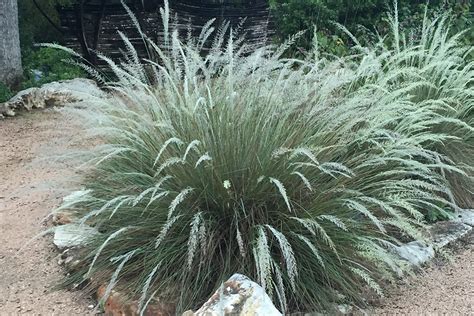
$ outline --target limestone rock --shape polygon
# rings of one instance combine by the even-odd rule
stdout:
[[[53,214],[52,222],[55,226],[68,224],[72,223],[74,215],[69,212],[63,211],[62,212],[58,212]]]
[[[439,222],[434,225],[430,229],[430,233],[433,237],[433,242],[438,248],[444,247],[449,244],[463,237],[472,231],[473,227],[456,220],[451,221]]]
[[[16,115],[15,114],[15,112],[5,103],[0,103],[0,118],[5,118],[5,116],[9,116],[8,117]]]
[[[93,97],[103,97],[106,95],[97,85],[93,80],[82,78],[75,78],[75,79],[53,82],[45,84],[40,88],[42,92],[48,95],[56,93],[70,93],[72,97],[79,98],[83,98],[84,96]]]
[[[23,108],[29,111],[34,107],[40,108],[44,107],[44,101],[39,99],[38,96],[40,88],[29,88],[19,92],[7,102],[6,102],[10,109],[18,109]]]
[[[473,230],[474,222],[474,211],[470,210],[462,210],[456,213],[456,219],[448,221],[437,222],[429,228],[430,241],[430,245],[425,245],[419,241],[415,241],[399,246],[394,249],[397,254],[403,259],[415,266],[419,266],[433,258],[435,254],[434,249],[442,248],[459,239],[465,236]]]
[[[80,260],[78,259],[79,255],[80,248],[74,247],[70,248],[68,248],[64,250],[61,254],[59,264],[64,266],[65,267],[67,271],[71,272],[76,270],[80,263]]]
[[[336,311],[342,315],[347,315],[352,313],[353,311],[353,307],[351,305],[345,304],[340,304],[336,306]]]
[[[282,315],[275,307],[271,301],[270,297],[265,292],[263,288],[245,276],[240,274],[235,274],[229,278],[199,310],[195,312],[196,316],[219,316],[223,315],[256,316],[278,316]]]
[[[435,254],[433,247],[430,245],[426,245],[419,241],[414,241],[403,245],[395,247],[395,252],[403,259],[407,261],[411,264],[415,266],[419,266],[425,263],[433,258]]]
[[[19,92],[8,101],[4,103],[0,103],[0,116],[14,116],[16,111],[21,110],[25,110],[29,111],[35,108],[43,108],[51,106],[59,106],[74,102],[82,101],[86,98],[95,97],[105,97],[105,93],[96,85],[94,81],[88,79],[76,78],[76,79],[47,83],[38,88],[29,88]]]
[[[86,225],[70,224],[63,225],[54,227],[54,244],[60,249],[83,245],[87,240],[97,234],[99,233],[96,229]]]
[[[457,218],[457,220],[467,225],[472,226],[474,227],[474,210],[460,210],[455,214]]]

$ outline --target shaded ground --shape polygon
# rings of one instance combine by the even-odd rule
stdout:
[[[71,166],[61,163],[43,165],[31,162],[36,158],[69,146],[74,134],[81,133],[81,129],[70,120],[50,110],[23,115],[18,117],[0,121],[0,315],[28,314],[33,315],[87,315],[92,313],[87,305],[94,304],[92,300],[82,297],[79,292],[50,291],[64,272],[58,264],[58,254],[51,245],[51,237],[40,238],[27,246],[25,251],[18,253],[19,249],[33,237],[46,228],[40,221],[58,204],[66,193],[46,183],[60,178],[64,179],[72,177]],[[434,264],[423,273],[402,282],[388,291],[388,298],[382,300],[380,306],[368,313],[378,315],[474,315],[474,236],[470,237],[460,245],[452,263],[439,262]],[[59,187],[67,188],[67,184],[62,183]]]
[[[78,292],[74,293],[66,291],[51,291],[64,272],[58,264],[58,255],[51,244],[51,237],[40,238],[29,244],[22,253],[17,252],[28,241],[47,227],[40,222],[60,201],[64,193],[48,188],[47,182],[68,175],[68,166],[58,163],[47,166],[31,163],[37,157],[46,153],[50,148],[66,146],[72,135],[80,130],[60,114],[49,111],[24,114],[21,116],[0,121],[0,315],[15,315],[19,314],[38,315],[87,315],[90,311],[87,306],[94,302],[81,297]]]

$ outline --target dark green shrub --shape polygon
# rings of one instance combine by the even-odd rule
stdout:
[[[0,82],[0,103],[8,100],[13,96],[13,92],[11,91],[9,87],[8,87],[4,84]]]
[[[376,31],[381,34],[386,34],[389,27],[386,12],[393,5],[393,0],[270,0],[272,11],[277,21],[276,25],[279,39],[283,40],[302,30],[312,30],[316,25],[320,48],[323,52],[341,55],[347,52],[351,42],[346,37],[333,22],[342,24],[358,36],[359,40],[363,40],[362,35],[366,35],[365,28],[372,32]],[[452,11],[456,27],[455,32],[468,28],[472,26],[472,19],[469,13],[470,3],[464,0],[435,0],[429,2],[430,14],[444,13],[448,10]],[[399,16],[405,27],[420,25],[424,14],[427,2],[423,0],[398,0]],[[297,42],[302,49],[308,49],[312,42],[313,32],[309,31]]]
[[[25,88],[42,85],[42,84],[54,81],[71,79],[79,77],[84,77],[85,75],[84,71],[79,67],[66,62],[66,61],[71,59],[71,56],[67,53],[61,50],[48,47],[41,47],[38,49],[30,50],[25,53],[23,57],[23,63],[25,79],[21,88]],[[41,72],[41,75],[34,75],[37,71]]]
[[[32,0],[19,0],[18,5],[20,40],[22,50],[28,50],[32,48],[35,43],[50,42],[60,42],[62,38],[62,34],[57,30],[51,24],[40,12]],[[57,25],[59,25],[59,18],[56,6],[71,5],[76,0],[35,0],[47,16]]]

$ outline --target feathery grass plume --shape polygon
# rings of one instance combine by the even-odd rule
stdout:
[[[138,309],[140,313],[140,315],[142,315],[146,308],[145,301],[147,297],[148,290],[155,274],[158,269],[161,265],[160,261],[153,269],[150,273],[145,282],[143,286],[142,293],[142,294],[139,301]]]
[[[149,60],[138,60],[133,52],[119,64],[104,57],[118,78],[108,84],[113,92],[109,98],[74,110],[106,145],[92,148],[88,159],[90,167],[83,183],[86,194],[63,206],[77,211],[85,222],[102,232],[89,241],[81,258],[82,267],[68,279],[72,284],[87,275],[100,282],[108,282],[111,275],[131,293],[141,297],[142,308],[155,298],[176,303],[177,312],[198,307],[233,273],[242,273],[259,282],[284,312],[309,311],[326,307],[341,293],[354,302],[363,305],[364,301],[360,294],[366,283],[378,294],[382,291],[375,282],[405,267],[389,253],[399,238],[420,238],[424,215],[430,209],[453,210],[460,193],[452,181],[472,181],[465,175],[472,175],[472,128],[473,64],[462,57],[470,50],[459,43],[460,35],[448,36],[445,18],[425,25],[420,39],[395,46],[386,45],[383,41],[356,51],[353,55],[336,59],[327,58],[283,59],[282,54],[295,38],[280,47],[264,46],[250,50],[228,24],[218,28],[211,21],[194,41],[186,45],[169,19],[172,15],[167,5],[161,11],[165,33],[164,47],[142,34],[151,53]],[[122,261],[118,270],[110,259],[134,253]],[[399,23],[393,17],[394,29]]]
[[[195,256],[196,249],[198,245],[199,231],[200,226],[202,219],[200,211],[199,213],[195,214],[192,221],[190,225],[191,227],[190,235],[189,235],[187,247],[188,251],[187,261],[187,265],[188,269],[191,269],[192,267],[193,260]]]
[[[270,248],[268,244],[268,240],[265,231],[263,227],[258,227],[258,236],[256,240],[256,246],[253,250],[256,266],[257,272],[259,279],[258,279],[260,283],[267,291],[271,293],[273,289],[271,279],[271,260],[272,258]]]
[[[270,177],[269,179],[271,183],[272,183],[277,187],[279,192],[283,198],[288,208],[289,212],[292,212],[292,210],[289,199],[286,193],[286,190],[284,186],[278,179],[272,178]]]
[[[474,156],[474,118],[473,109],[474,99],[473,95],[474,65],[472,58],[472,46],[462,44],[464,32],[452,35],[449,23],[449,15],[443,15],[431,20],[425,16],[419,32],[410,35],[414,40],[402,42],[401,38],[407,38],[412,29],[404,30],[398,22],[396,1],[394,1],[394,14],[390,16],[391,36],[387,37],[378,36],[379,40],[371,46],[364,48],[376,52],[370,57],[374,62],[366,62],[363,78],[364,83],[372,84],[382,89],[402,91],[411,96],[409,105],[417,113],[399,121],[397,128],[413,134],[413,140],[422,137],[423,147],[434,150],[438,160],[445,161],[449,159],[456,162],[457,166],[469,176],[463,175],[459,172],[440,167],[441,173],[449,180],[453,193],[452,199],[465,208],[474,208],[473,190],[474,172],[472,168],[472,160]],[[428,129],[434,133],[424,133]],[[395,47],[394,51],[387,47]]]
[[[294,290],[295,286],[295,279],[297,275],[297,265],[293,251],[293,250],[285,235],[280,232],[273,227],[269,225],[265,225],[272,233],[279,243],[279,247],[282,253],[282,257],[286,260],[286,269],[288,273],[288,277],[291,285]]]
[[[117,284],[120,272],[123,268],[124,266],[138,249],[136,249],[131,251],[126,254],[111,258],[110,261],[114,264],[119,261],[121,262],[114,272],[107,286],[103,295],[100,299],[99,303],[97,306],[103,305],[107,300],[116,284]]]

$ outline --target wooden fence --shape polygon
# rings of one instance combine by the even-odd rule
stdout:
[[[61,26],[64,32],[66,45],[82,54],[93,63],[98,63],[93,51],[98,51],[114,59],[121,58],[121,51],[125,47],[117,31],[122,31],[134,45],[141,57],[147,57],[145,47],[137,30],[130,17],[121,6],[91,5],[84,6],[60,10]],[[173,1],[170,5],[173,16],[178,16],[177,25],[184,32],[191,31],[194,37],[198,35],[203,25],[211,19],[216,18],[216,27],[228,20],[233,27],[242,23],[247,42],[256,46],[267,41],[273,34],[273,26],[267,1],[258,0],[246,5],[229,3],[225,4],[205,3],[201,1],[184,0],[186,1]],[[163,28],[160,14],[158,9],[148,11],[132,8],[142,29],[146,34],[160,45],[162,41]]]

